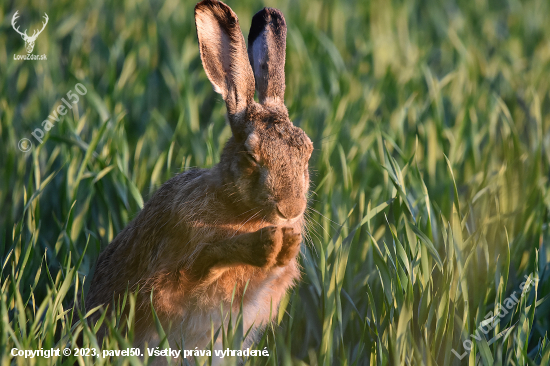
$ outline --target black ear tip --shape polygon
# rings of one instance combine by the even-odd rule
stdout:
[[[274,8],[270,8],[266,7],[258,12],[253,16],[250,31],[248,37],[248,41],[250,45],[261,33],[266,27],[270,27],[273,32],[278,35],[282,32],[286,32],[286,22],[283,13],[279,10]]]
[[[275,8],[271,8],[267,7],[260,12],[263,12],[275,22],[281,22],[286,25],[283,13],[279,10]]]
[[[201,9],[214,6],[219,2],[216,0],[202,0],[195,5],[195,11],[197,11],[197,9]]]
[[[230,34],[231,29],[238,25],[238,19],[236,15],[229,6],[222,2],[217,0],[204,0],[196,4],[195,9],[195,16],[196,18],[198,13],[206,12],[212,14],[218,21],[220,26],[224,28]]]

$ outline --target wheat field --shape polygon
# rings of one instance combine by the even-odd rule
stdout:
[[[302,280],[288,293],[255,350],[268,350],[269,357],[249,357],[246,365],[550,365],[550,226],[550,3],[546,0],[346,0],[272,1],[229,0],[246,38],[252,15],[265,6],[280,8],[288,25],[285,97],[291,119],[311,137],[315,148],[310,164],[312,184],[307,212],[308,224],[301,255]],[[95,324],[83,320],[87,315],[71,305],[80,293],[85,295],[99,252],[129,223],[163,182],[190,167],[210,167],[218,162],[221,150],[230,133],[222,98],[213,91],[200,62],[193,16],[194,0],[98,0],[50,1],[27,0],[0,2],[0,365],[149,365],[153,357],[81,356],[15,357],[12,350],[73,349],[79,336],[84,347],[111,351],[132,347],[134,294],[129,294]],[[10,24],[17,10],[21,29],[39,29],[45,12],[50,20],[35,42],[34,55],[47,55],[47,60],[20,60],[16,55],[26,55],[25,44]],[[239,349],[246,331],[240,314],[227,329],[212,329],[228,348]],[[101,345],[93,334],[102,323],[111,329]],[[196,364],[210,364],[209,357],[199,356]],[[130,307],[130,316],[121,316],[123,307]],[[60,105],[66,105],[65,115],[57,112]]]

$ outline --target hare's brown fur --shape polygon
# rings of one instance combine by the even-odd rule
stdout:
[[[152,291],[155,310],[166,329],[171,329],[169,339],[179,343],[183,335],[186,349],[206,346],[210,338],[210,320],[219,326],[221,322],[220,303],[226,310],[237,311],[242,299],[244,314],[244,328],[264,326],[275,315],[281,297],[300,276],[296,257],[299,253],[309,179],[307,164],[313,148],[308,136],[290,121],[284,103],[284,55],[270,58],[268,53],[254,56],[263,66],[253,73],[236,16],[225,4],[215,1],[203,1],[196,6],[197,29],[203,65],[215,89],[224,97],[233,134],[224,148],[219,164],[210,169],[192,169],[174,177],[161,186],[137,216],[100,255],[86,302],[87,309],[110,302],[128,289],[132,291],[139,288],[136,318],[136,345],[157,341],[149,303]],[[264,9],[252,23],[255,28],[254,50],[270,49],[275,41],[277,52],[284,52],[286,29],[273,31],[269,22],[279,16],[276,26],[284,25],[282,14],[274,9]],[[255,78],[263,80],[259,86],[262,104],[253,101]],[[231,298],[235,288],[234,308],[229,310]],[[270,77],[277,82],[269,84]]]

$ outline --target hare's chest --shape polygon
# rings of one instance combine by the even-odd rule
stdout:
[[[265,278],[251,278],[244,294],[243,304],[243,329],[245,333],[252,327],[261,329],[276,316],[279,304],[284,295],[298,278],[299,274],[296,261],[292,260],[287,266],[274,268]],[[203,305],[192,308],[185,312],[181,324],[182,333],[187,335],[188,339],[204,339],[205,345],[211,340],[211,326],[213,322],[215,331],[222,325],[222,318],[225,329],[229,324],[229,317],[234,321],[239,318],[241,300],[237,295],[234,300],[234,305],[231,318],[229,312],[231,308],[231,302],[224,290],[216,294],[216,283],[212,285],[213,293],[207,294],[211,297],[208,306]]]
[[[239,317],[241,299],[237,295],[234,300],[235,306],[231,310],[231,302],[223,291],[216,292],[216,282],[202,295],[207,297],[198,302],[193,301],[187,302],[179,318],[171,317],[171,323],[169,339],[170,344],[185,344],[184,349],[205,349],[212,339],[212,324],[215,334],[223,322],[224,330],[228,329],[230,318],[234,323]],[[286,266],[274,268],[265,278],[251,278],[242,301],[243,307],[243,328],[245,335],[248,331],[249,336],[244,341],[244,348],[248,347],[254,342],[259,330],[263,329],[278,313],[279,304],[282,298],[299,276],[299,273],[295,259]],[[222,349],[221,334],[220,332],[213,349]],[[233,327],[237,324],[233,323]]]
[[[299,277],[299,272],[295,259],[286,266],[275,268],[262,282],[255,290],[245,294],[245,299],[243,306],[244,329],[247,330],[253,325],[262,328],[278,315],[278,308],[282,298]]]

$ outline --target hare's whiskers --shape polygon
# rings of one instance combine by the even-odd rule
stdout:
[[[337,227],[341,226],[336,222],[330,219],[324,215],[322,213],[311,207],[308,207],[308,209],[318,214],[329,221],[333,224],[339,226]],[[335,229],[336,229],[335,227],[331,225],[332,228]]]

